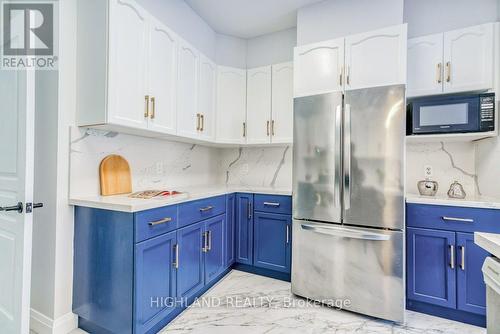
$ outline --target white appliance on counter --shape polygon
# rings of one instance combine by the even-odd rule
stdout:
[[[293,204],[292,293],[333,306],[341,304],[344,309],[401,323],[405,320],[404,214],[403,166],[405,125],[405,85],[393,85],[382,87],[353,90],[296,98],[294,104]]]
[[[493,257],[488,257],[485,261],[482,268],[487,289],[487,334],[500,334],[500,260]]]

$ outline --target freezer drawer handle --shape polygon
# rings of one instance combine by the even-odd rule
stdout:
[[[276,202],[263,202],[264,207],[265,206],[278,207],[280,206],[280,203]]]
[[[444,216],[440,217],[445,221],[451,221],[460,222],[473,223],[474,221],[473,219],[463,218],[459,218]]]
[[[301,224],[302,229],[312,231],[317,233],[324,234],[341,237],[355,239],[367,240],[378,241],[386,241],[390,239],[390,236],[385,234],[373,233],[356,230],[340,227],[332,227],[318,226],[310,224]]]

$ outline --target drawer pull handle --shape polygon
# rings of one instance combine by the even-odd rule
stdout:
[[[206,207],[198,209],[201,211],[199,212],[204,212],[212,210],[214,207],[212,206],[208,206]]]
[[[473,219],[463,218],[459,218],[444,216],[440,217],[445,221],[451,221],[460,222],[473,223],[474,221]]]
[[[454,245],[449,245],[450,251],[450,267],[451,269],[455,269],[455,249]]]
[[[148,223],[149,226],[154,226],[159,225],[169,222],[173,221],[171,217],[167,217],[160,220],[151,222]]]
[[[280,203],[276,202],[263,202],[264,207],[265,206],[278,207],[280,206]]]
[[[173,267],[176,269],[180,268],[179,267],[179,245],[177,244],[174,245],[175,260],[173,264]]]

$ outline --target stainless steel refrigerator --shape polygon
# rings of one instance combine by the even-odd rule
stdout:
[[[296,98],[294,102],[293,204],[292,292],[297,295],[356,312],[401,323],[404,322],[405,298],[404,229],[404,183],[405,89],[404,85],[391,86],[363,89]]]

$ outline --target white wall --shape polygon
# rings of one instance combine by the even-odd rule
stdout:
[[[367,31],[403,23],[403,0],[326,0],[322,2],[298,9],[297,22],[297,45],[301,45]],[[429,1],[427,0],[409,0],[414,2]]]
[[[242,68],[246,68],[247,58],[247,41],[243,39],[231,36],[220,34],[216,34],[216,53],[215,62],[219,65],[231,67]]]
[[[208,57],[215,60],[216,54],[216,33],[207,23],[182,0],[138,0],[136,1],[162,22]]]
[[[497,21],[500,17],[499,0],[419,0],[405,0],[404,7],[404,21],[408,23],[408,37],[414,37],[441,32],[489,22]]]
[[[247,68],[251,68],[289,61],[293,61],[293,49],[297,44],[297,28],[293,28],[261,36],[247,40]]]

